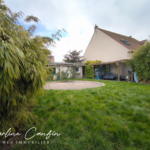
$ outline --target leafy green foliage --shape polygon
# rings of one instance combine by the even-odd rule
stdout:
[[[53,68],[49,67],[47,69],[47,80],[53,80]]]
[[[47,46],[54,40],[47,38],[43,38],[39,36],[34,37],[32,33],[33,33],[36,27],[32,25],[27,31],[23,26],[19,24],[18,19],[22,17],[23,13],[22,12],[14,13],[4,4],[2,0],[0,0],[0,84],[0,119],[1,117],[0,126],[1,130],[4,131],[8,130],[9,127],[11,127],[13,131],[20,126],[36,118],[29,110],[36,105],[37,101],[37,96],[41,93],[43,89],[43,85],[47,76],[47,66],[46,68],[47,61],[47,57],[50,53]],[[38,20],[37,18],[32,16],[30,20],[29,16],[24,20],[28,21],[33,20],[37,22]]]
[[[86,61],[85,64],[88,65],[97,63],[101,63],[101,61],[99,60],[95,60],[97,61]]]
[[[39,36],[30,39],[29,32],[24,29],[23,26],[17,24],[18,14],[11,12],[11,15],[6,12],[5,9],[1,9],[0,18],[0,76],[0,104],[1,102],[0,109],[0,115],[1,119],[0,126],[2,130],[8,129],[8,127],[12,127],[13,130],[20,125],[24,124],[28,121],[35,118],[29,110],[29,108],[34,106],[36,103],[36,97],[41,90],[43,86],[44,80],[46,76],[46,71],[45,67],[47,62],[46,60],[48,51],[43,44],[42,40]],[[3,7],[7,8],[6,6],[1,4]]]
[[[91,79],[92,77],[93,79],[93,69],[91,65],[91,64],[100,63],[102,62],[100,60],[96,60],[94,61],[89,61],[85,62],[86,67],[85,68],[86,73],[86,77]]]
[[[91,79],[92,77],[93,79],[93,67],[89,64],[85,66],[86,77]]]
[[[134,52],[133,57],[128,63],[132,67],[133,71],[137,73],[138,79],[141,80],[145,81],[150,80],[150,43],[148,42],[144,45],[142,45],[139,49]]]
[[[60,67],[56,68],[58,69],[57,73],[56,73],[58,81],[59,79],[60,81]]]
[[[38,106],[34,109],[34,113],[39,117],[37,125],[37,132],[47,133],[51,130],[61,134],[59,137],[51,136],[48,140],[50,144],[24,144],[23,147],[20,143],[18,146],[18,150],[23,149],[30,149],[34,150],[39,149],[44,149],[57,150],[55,149],[70,150],[149,150],[150,146],[150,91],[150,85],[141,84],[135,83],[119,82],[111,81],[99,81],[105,83],[105,86],[90,89],[76,90],[45,90],[46,94],[44,96],[40,96]],[[30,141],[45,141],[45,136],[36,136]],[[25,132],[34,125],[30,123],[24,130]],[[99,82],[98,80],[89,79],[88,81],[94,81]]]
[[[83,50],[78,51],[76,50],[72,50],[74,51],[68,51],[68,53],[70,53],[65,55],[63,60],[66,62],[71,63],[82,63],[84,61],[83,56],[80,56],[80,55],[82,51]]]
[[[69,77],[69,73],[67,69],[66,71],[62,71],[61,74],[61,79],[68,79]]]
[[[73,67],[68,67],[66,71],[62,70],[64,71],[60,71],[60,68],[58,68],[57,77],[57,79],[76,79],[78,74],[76,71],[76,66],[71,66]]]
[[[78,66],[72,66],[70,70],[70,79],[76,79],[78,74],[76,71],[76,67]]]

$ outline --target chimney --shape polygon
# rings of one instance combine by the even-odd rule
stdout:
[[[54,57],[55,56],[48,56],[48,57],[50,61],[50,63],[54,63],[55,62]]]
[[[95,23],[95,25],[94,29],[98,28],[98,27]]]

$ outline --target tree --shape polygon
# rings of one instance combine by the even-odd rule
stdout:
[[[84,61],[83,56],[80,56],[80,55],[82,51],[83,50],[78,51],[76,50],[72,50],[74,51],[68,51],[68,53],[70,53],[65,55],[63,60],[66,62],[71,63],[82,63]]]
[[[29,111],[31,107],[35,106],[37,102],[37,95],[42,92],[44,83],[47,76],[47,66],[46,68],[47,61],[47,57],[50,53],[47,46],[55,44],[53,38],[59,38],[60,30],[51,38],[49,37],[33,36],[33,32],[34,32],[37,26],[30,26],[27,30],[20,24],[18,20],[23,16],[23,12],[14,13],[5,5],[3,0],[0,0],[0,84],[0,119],[1,117],[0,126],[1,130],[7,131],[10,126],[13,131],[22,125],[35,118],[35,116]],[[33,21],[37,22],[40,20],[36,17],[32,16],[27,16],[24,21]]]
[[[131,65],[133,71],[136,72],[139,80],[142,80],[146,82],[148,80],[150,80],[150,42],[146,42],[146,44],[141,46],[141,47],[134,52],[133,57],[128,63],[128,65]]]

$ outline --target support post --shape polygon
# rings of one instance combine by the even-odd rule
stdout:
[[[61,74],[60,65],[59,67],[60,75],[60,80],[61,78]]]
[[[93,72],[93,79],[94,77],[94,66],[92,64]]]
[[[131,82],[133,82],[133,69],[131,72]]]
[[[84,68],[85,74],[85,79],[86,77],[86,65]]]
[[[120,81],[120,64],[121,63],[117,62],[116,63],[118,67],[118,81]]]

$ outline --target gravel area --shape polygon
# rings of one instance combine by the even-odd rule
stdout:
[[[106,85],[103,83],[92,81],[55,81],[53,82],[48,82],[44,85],[44,89],[48,89],[46,90],[52,89],[56,89],[69,90],[80,89],[93,88],[98,87]]]

